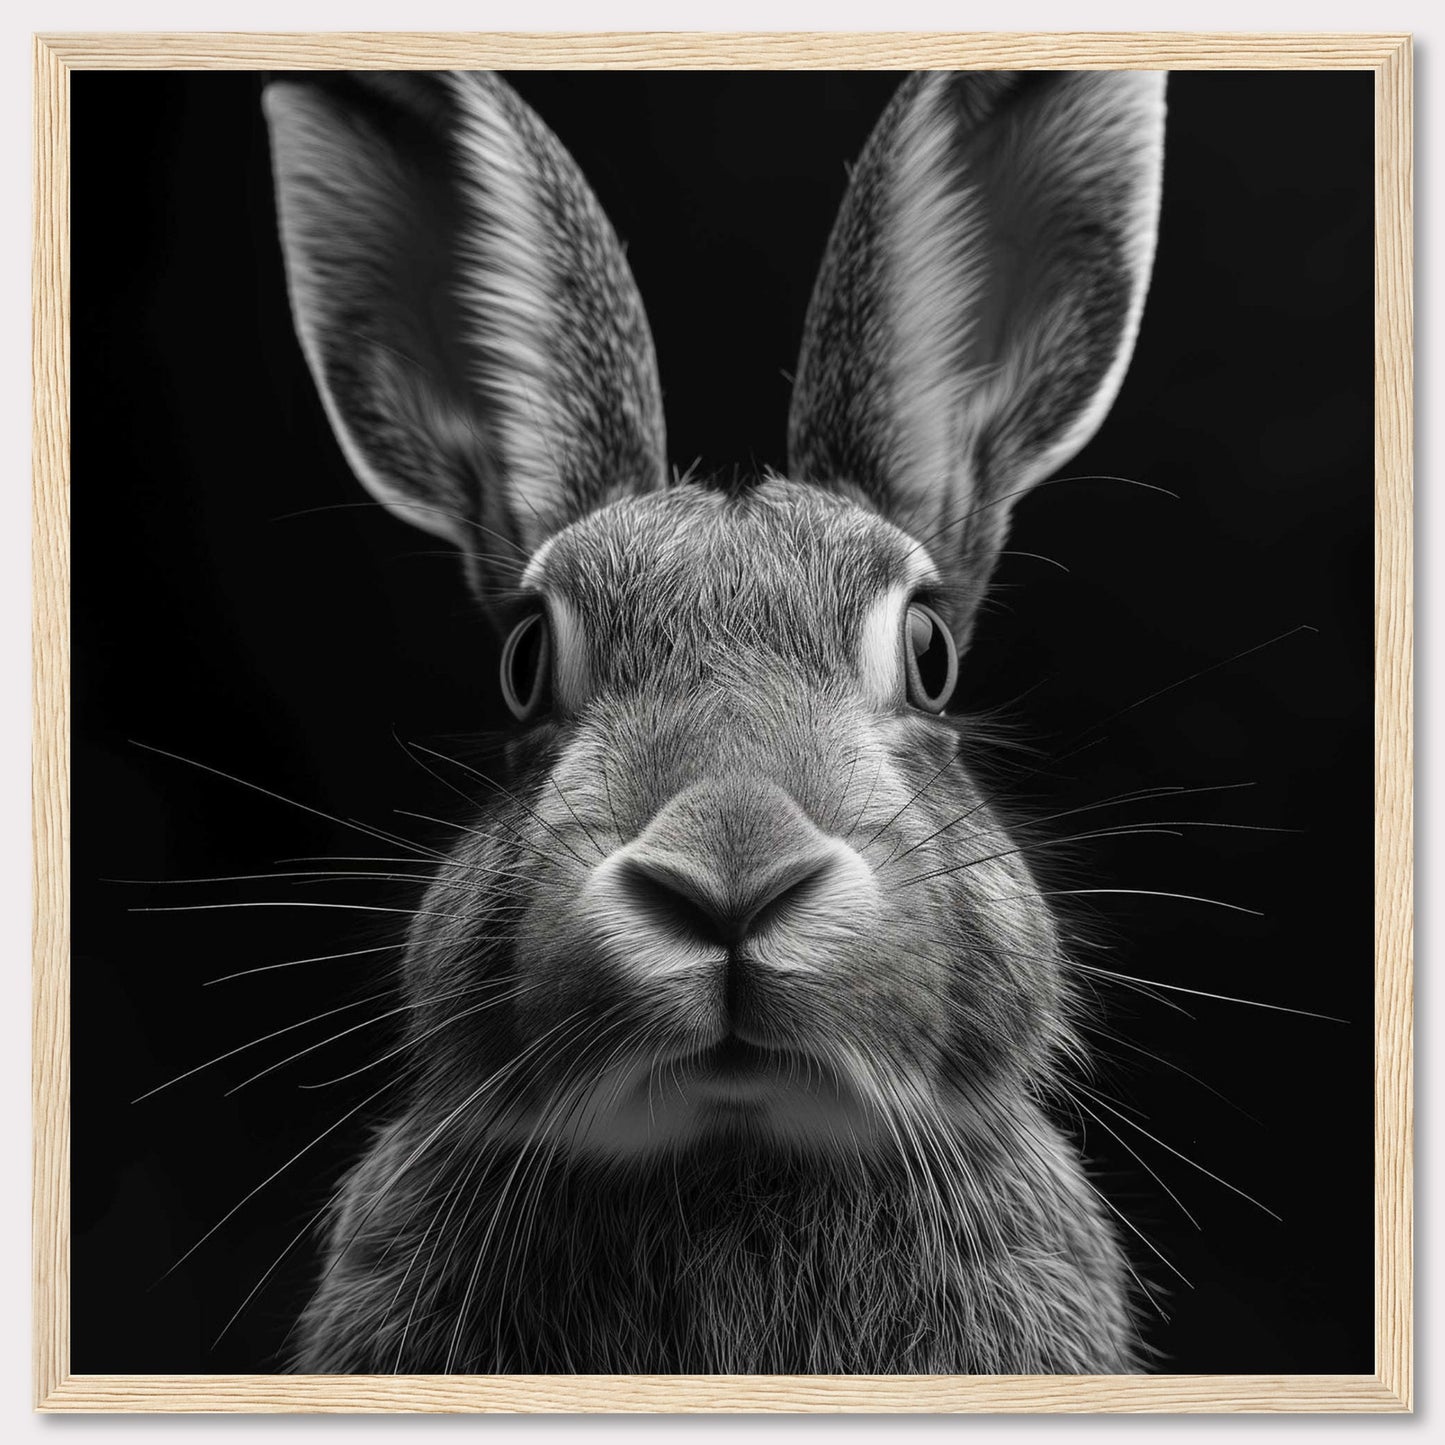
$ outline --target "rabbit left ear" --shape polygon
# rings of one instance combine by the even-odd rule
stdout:
[[[1119,388],[1137,331],[1154,252],[1162,166],[1164,74],[1141,72],[994,73],[925,71],[906,80],[871,136],[850,183],[809,308],[789,424],[790,472],[800,480],[855,489],[929,545],[939,563],[981,592],[1004,538],[1012,497],[1061,465],[1092,437]]]
[[[475,581],[488,585],[485,558],[499,535],[518,553],[531,553],[548,534],[618,494],[661,487],[666,481],[662,407],[651,334],[621,246],[589,187],[559,141],[505,83],[487,72],[366,73],[277,78],[266,90],[280,226],[294,316],[307,359],[344,453],[367,489],[408,521],[456,542],[470,558]]]

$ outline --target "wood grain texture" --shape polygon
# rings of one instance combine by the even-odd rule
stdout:
[[[1404,46],[1379,68],[1376,97],[1376,527],[1375,531],[1376,819],[1376,1035],[1376,1370],[1409,1409],[1413,1394],[1411,1334],[1413,1081],[1412,1052],[1413,971],[1412,542],[1413,469],[1412,164],[1412,55]]]
[[[38,1402],[56,1391],[68,1371],[70,1175],[69,1128],[69,545],[70,453],[69,368],[69,225],[68,76],[63,60],[38,41],[35,46],[34,142],[35,148],[32,355],[33,377],[33,714],[32,773],[34,948],[32,1050],[34,1157],[32,1186],[35,1385]]]
[[[1362,1411],[1400,1411],[1400,1400],[1373,1376],[574,1376],[72,1376],[44,1402],[48,1410],[135,1410],[305,1412],[643,1412],[712,1413],[734,1411],[781,1413],[1074,1413],[1088,1411],[1123,1413]]]
[[[39,36],[34,43],[34,1274],[36,1407],[59,1412],[130,1411],[1398,1412],[1412,1408],[1412,52],[1408,35],[998,34],[72,34]],[[1371,69],[1376,75],[1376,1369],[1372,1376],[1155,1376],[1138,1377],[319,1377],[247,1376],[73,1376],[69,1371],[69,72],[74,69],[447,68],[1123,68]]]
[[[1341,68],[1378,69],[1386,55],[1408,44],[1408,37],[1349,34],[1052,33],[1047,35],[874,33],[860,34],[772,33],[518,33],[462,34],[373,32],[350,34],[227,33],[201,34],[59,34],[39,37],[68,67],[118,69],[213,68],[233,69],[440,68],[572,68],[713,69],[740,68],[917,69]]]

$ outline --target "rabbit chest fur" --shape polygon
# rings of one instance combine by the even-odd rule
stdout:
[[[1048,903],[1010,836],[997,787],[974,775],[968,722],[947,706],[1014,499],[1082,447],[1106,412],[1127,365],[1152,261],[1162,142],[1162,76],[937,74],[905,79],[857,166],[812,299],[794,391],[788,471],[719,485],[669,476],[656,365],[641,303],[610,225],[557,139],[500,79],[485,73],[280,78],[267,91],[282,238],[298,332],[341,446],[364,485],[401,516],[457,545],[473,592],[506,636],[500,686],[518,720],[503,773],[464,779],[480,795],[415,915],[401,976],[406,1018],[396,1103],[341,1188],[294,1364],[306,1371],[1115,1373],[1140,1368],[1131,1273],[1105,1203],[1048,1104],[1061,1070],[1084,1066],[1074,988]]]

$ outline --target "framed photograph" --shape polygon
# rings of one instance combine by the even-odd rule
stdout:
[[[45,36],[36,38],[36,1402],[42,1410],[1399,1411],[1411,1409],[1411,98],[1408,36],[997,35]]]

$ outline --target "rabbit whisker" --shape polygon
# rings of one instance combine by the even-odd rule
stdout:
[[[394,990],[388,989],[353,1002],[337,1006],[295,1023],[289,1024],[218,1055],[156,1086],[133,1099],[131,1104],[137,1104],[168,1088],[204,1070],[272,1039],[332,1016],[376,1002],[394,997]]]
[[[592,844],[599,857],[605,859],[607,854],[592,832],[577,813],[572,803],[558,782],[553,773],[549,778],[551,784],[573,818]]]
[[[1021,853],[1094,839],[1146,836],[1186,836],[1179,830],[1195,828],[1278,833],[1298,831],[1261,825],[1205,820],[1168,819],[1138,824],[1122,824],[1062,837],[1033,840],[1011,848],[902,880],[896,886],[901,887],[958,872],[976,865]],[[991,828],[973,834],[964,842],[970,842],[993,833],[1002,832],[1003,828]],[[1072,812],[1090,811],[1084,808]]]
[[[243,1088],[299,1059],[343,1038],[396,1016],[460,997],[470,996],[496,986],[495,984],[479,984],[455,991],[407,1002],[362,1021],[293,1053],[265,1067],[225,1091],[224,1097],[230,1097]]]
[[[1319,630],[1307,624],[1301,624],[1262,642],[1254,645],[1151,692],[1075,734],[1064,745],[1064,750],[1053,754],[1023,776],[1024,781],[1098,744],[1103,738],[1094,736],[1111,723],[1140,707],[1187,684],[1304,631],[1315,633]],[[891,827],[917,799],[966,750],[961,747],[955,755],[945,762],[905,804],[903,808],[870,838],[865,846],[870,846],[886,828]],[[996,794],[983,799],[959,819],[969,817],[996,799]]]
[[[131,738],[131,744],[144,750],[190,766],[332,823],[436,859],[441,859],[445,855],[355,820],[344,819],[266,788],[214,767]]]
[[[1299,624],[1274,636],[1211,664],[1150,693],[1094,724],[1079,736],[1086,736],[1105,727],[1136,709],[1189,684],[1301,633],[1318,634],[1319,629],[1309,624]]]
[[[168,1278],[188,1260],[253,1198],[298,1160],[392,1086],[397,1080],[390,1080],[348,1110],[259,1183],[191,1245],[153,1284],[152,1289]],[[318,1212],[296,1239],[302,1238],[319,1217]],[[339,1197],[341,1189],[332,1198]]]
[[[1349,1020],[1326,1014],[1257,1000],[1220,994],[1153,980],[1143,980],[1075,960],[1071,963],[1071,967],[1120,982],[1139,984],[1152,988],[1156,988],[1277,1011],[1339,1024],[1349,1024]]]
[[[587,866],[555,828],[525,802],[509,789],[476,768],[435,750],[416,744],[419,750],[461,769],[475,777],[509,799],[522,809],[559,842],[566,851],[582,866]]]
[[[312,855],[276,860],[277,864],[312,862],[372,862],[402,865],[419,864],[418,860],[384,855],[334,855]],[[449,859],[428,866],[434,870],[424,877],[433,877],[440,870],[491,872],[489,871],[507,871],[496,865],[488,865],[480,868],[472,863]],[[520,863],[515,871],[522,871]]]
[[[1177,786],[1143,789],[1114,795],[1105,799],[1053,813],[1032,820],[1027,824],[1031,828],[1081,814],[1123,804],[1156,799],[1192,796],[1256,786],[1253,782],[1195,787]],[[926,845],[978,812],[980,808],[976,805],[963,813],[958,815],[922,839],[902,850],[879,865],[880,869],[902,860],[914,851]],[[984,829],[971,835],[975,838],[1004,830],[1001,825]]]
[[[508,993],[454,1013],[359,1068],[321,1082],[298,1085],[301,1089],[314,1090],[330,1087],[359,1075],[413,1049],[424,1039],[464,1019],[503,1005],[535,991],[541,985],[535,984],[520,986]],[[443,999],[462,995],[443,995]],[[432,999],[427,1003],[434,1003],[442,1000]]]
[[[404,809],[397,809],[398,814],[450,829],[483,842],[503,844],[512,840],[527,848],[543,861],[550,864],[556,861],[554,856],[533,843],[517,830],[503,820],[503,826],[508,830],[506,835],[501,836],[481,831],[453,821]]]
[[[301,1240],[311,1233],[318,1221],[330,1211],[348,1187],[348,1182],[344,1179],[326,1202],[302,1227],[283,1248],[263,1274],[259,1278],[212,1342],[210,1348],[214,1351],[285,1259]],[[381,1088],[386,1088],[396,1081],[392,1080]],[[330,1272],[329,1267],[322,1281]]]
[[[1160,890],[1125,888],[1081,888],[1077,889],[1042,890],[1006,895],[988,895],[990,901],[1010,901],[1019,899],[1039,897],[1118,895],[1168,898],[1183,901],[1198,902],[1257,917],[1266,917],[1262,911],[1212,898]]]
[[[1079,1027],[1115,1045],[1139,1054],[1182,1075],[1201,1087],[1258,1127],[1264,1127],[1262,1121],[1213,1086],[1176,1062],[1136,1044],[1129,1040],[1098,1025],[1080,1022]]]
[[[202,986],[206,987],[254,975],[316,962],[326,962],[390,951],[405,948],[405,943],[398,942],[342,952],[284,961],[260,966],[220,976],[204,981]]]
[[[1164,1191],[1194,1227],[1198,1230],[1203,1228],[1197,1219],[1182,1202],[1177,1195],[1146,1160],[1129,1144],[1117,1130],[1080,1100],[1076,1098],[1074,1102],[1085,1113],[1090,1117],[1128,1153],[1133,1157]]]
[[[1184,837],[1177,827],[1133,825],[1126,827],[1103,829],[1050,839],[1043,839],[967,860],[898,881],[895,886],[901,888],[952,875],[989,862],[1027,852],[1096,839],[1116,837],[1157,836]]]
[[[1191,1019],[1195,1019],[1196,1015],[1182,1005],[1167,997],[1146,981],[1126,979],[1122,976],[1109,977],[1106,972],[1083,964],[1076,959],[1070,959],[1069,969],[1083,975],[1082,982],[1089,987],[1091,994],[1102,1012],[1105,1008],[1095,979],[1101,977],[1107,982],[1113,982],[1142,997]]]
[[[468,915],[438,912],[430,910],[328,901],[274,900],[235,900],[200,904],[145,906],[132,907],[128,911],[134,913],[169,913],[261,908],[287,908],[324,909],[397,915],[412,917],[434,917],[458,921],[468,921]]]
[[[1247,1193],[1164,1141],[1088,1087],[1076,1081],[1074,1087],[1083,1092],[1095,1103],[1117,1117],[1173,1155],[1256,1207],[1279,1222],[1284,1222],[1280,1215]]]
[[[1008,556],[1026,558],[1039,561],[1050,565],[1067,574],[1072,571],[1069,567],[1056,559],[1034,552],[1015,549],[1001,549],[997,555],[1001,557]]]

